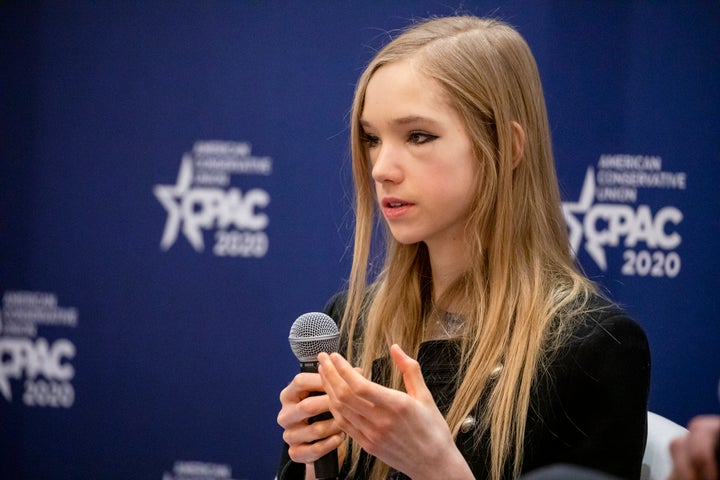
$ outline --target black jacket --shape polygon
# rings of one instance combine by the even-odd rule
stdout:
[[[558,463],[572,464],[604,472],[622,478],[639,479],[646,438],[650,361],[649,347],[643,330],[620,309],[599,297],[592,300],[590,311],[579,322],[569,341],[554,355],[548,369],[540,374],[533,386],[527,420],[524,447],[523,472]],[[450,379],[459,369],[459,348],[453,340],[427,341],[420,346],[418,358],[427,385],[441,412],[446,413],[454,396],[455,384]],[[478,443],[472,428],[457,436],[456,443],[477,479],[489,478],[489,435],[485,432]],[[304,465],[290,462],[285,445],[278,472],[278,480],[304,479]],[[325,311],[337,321],[341,318],[343,298],[336,297]],[[373,380],[380,378],[389,366],[389,357],[375,360],[373,367]],[[363,452],[361,472],[368,472],[374,459]],[[348,463],[341,467],[340,479],[347,478]],[[354,479],[366,479],[366,473],[360,473]],[[401,474],[395,474],[392,478],[408,478]]]

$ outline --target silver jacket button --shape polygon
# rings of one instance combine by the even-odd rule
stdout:
[[[460,427],[460,431],[463,433],[467,433],[472,430],[475,426],[476,424],[476,420],[472,415],[468,415],[462,422]]]

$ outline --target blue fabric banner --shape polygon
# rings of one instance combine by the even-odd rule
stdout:
[[[347,122],[355,81],[375,50],[413,19],[457,13],[443,1],[389,2],[205,1],[148,2],[2,2],[0,10],[0,477],[11,479],[272,479],[280,450],[279,392],[299,369],[286,340],[291,323],[302,313],[319,310],[333,293],[344,288],[351,257],[352,214]],[[500,18],[519,28],[536,55],[544,85],[571,242],[584,269],[646,329],[654,358],[649,409],[684,425],[694,414],[718,412],[720,313],[720,5],[716,2],[465,2],[460,12]]]

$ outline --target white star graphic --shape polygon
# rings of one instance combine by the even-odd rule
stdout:
[[[595,180],[594,169],[590,166],[587,170],[580,196],[577,202],[563,202],[562,206],[565,219],[568,225],[571,248],[574,256],[578,253],[583,236],[583,223],[577,218],[585,214],[591,208],[595,194],[596,184]],[[604,272],[607,268],[607,263],[604,250],[601,246],[597,244],[586,242],[585,248],[588,253]]]
[[[165,251],[169,249],[176,241],[182,222],[182,205],[181,200],[184,194],[188,191],[193,179],[193,170],[192,159],[189,154],[185,154],[182,159],[176,183],[176,185],[156,185],[154,188],[154,194],[166,210],[168,215],[160,246]],[[189,235],[185,232],[188,239],[196,251],[202,251],[204,247],[202,237],[195,235]]]

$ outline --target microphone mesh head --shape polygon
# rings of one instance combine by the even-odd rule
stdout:
[[[290,329],[289,340],[291,348],[295,356],[302,362],[308,362],[317,360],[317,355],[321,352],[325,352],[329,353],[336,352],[339,346],[339,332],[336,324],[334,320],[326,314],[317,312],[313,312],[304,314],[297,318]]]

